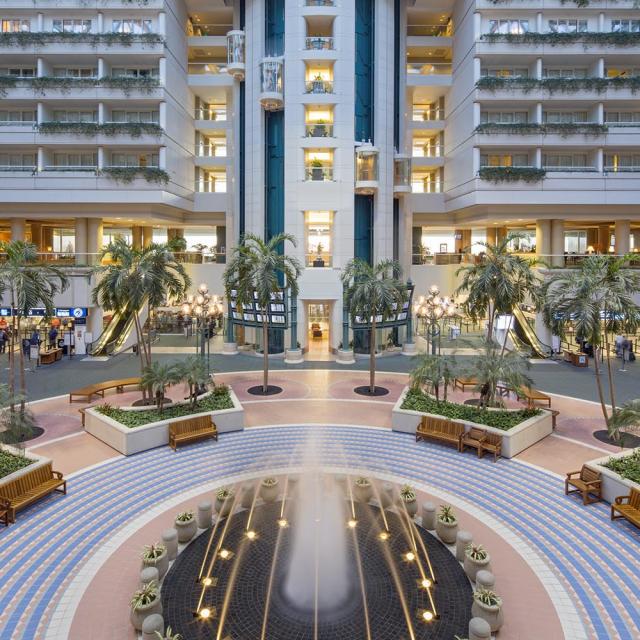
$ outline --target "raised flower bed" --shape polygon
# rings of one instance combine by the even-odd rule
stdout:
[[[588,467],[601,473],[602,481],[602,494],[604,499],[612,504],[617,496],[629,495],[631,487],[640,491],[640,447],[630,451],[626,451],[592,460],[586,463]]]
[[[552,433],[552,413],[542,409],[503,410],[499,409],[481,409],[477,407],[436,400],[419,391],[414,391],[406,386],[392,410],[392,428],[396,431],[414,434],[423,415],[449,419],[464,425],[466,430],[476,427],[502,436],[502,456],[508,458],[513,457]]]
[[[130,455],[156,447],[167,445],[169,440],[169,424],[181,418],[211,415],[219,433],[224,433],[244,429],[244,410],[233,390],[227,388],[226,394],[212,393],[202,396],[195,410],[191,409],[188,402],[176,402],[164,409],[162,415],[155,409],[136,407],[113,407],[104,405],[85,410],[85,430],[124,455]]]
[[[0,450],[0,486],[18,478],[28,472],[36,468],[48,464],[50,460],[41,456],[27,452],[23,453],[11,446],[4,445]]]

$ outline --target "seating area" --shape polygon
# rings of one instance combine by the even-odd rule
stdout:
[[[530,387],[519,390],[516,394],[518,400],[526,400],[528,408],[533,408],[537,402],[543,403],[551,409],[551,397],[546,394]]]
[[[444,418],[437,418],[429,416],[423,416],[421,421],[416,430],[416,442],[427,439],[433,439],[450,444],[454,444],[459,451],[460,449],[460,439],[465,429],[463,424]]]
[[[218,433],[217,428],[210,415],[204,415],[171,422],[169,425],[169,444],[175,452],[178,445],[196,441],[208,438],[212,438],[217,441],[218,437]]]
[[[485,453],[491,453],[494,457],[494,463],[501,456],[502,448],[502,436],[487,431],[476,427],[475,426],[461,436],[460,441],[460,451],[464,452],[467,447],[475,449],[479,458],[483,458]]]
[[[614,504],[611,505],[611,520],[623,518],[640,529],[640,491],[632,488],[629,495],[616,497]]]
[[[600,473],[584,465],[581,469],[576,471],[568,472],[565,481],[565,495],[572,493],[581,493],[584,506],[602,500],[602,482]]]
[[[69,393],[69,403],[73,402],[76,396],[85,398],[85,402],[90,402],[95,394],[103,398],[106,390],[115,388],[117,393],[122,393],[125,387],[131,386],[140,387],[140,377],[132,377],[130,378],[115,379],[93,384],[74,390]]]

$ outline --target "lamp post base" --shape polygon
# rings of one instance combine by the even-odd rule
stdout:
[[[415,343],[404,343],[402,347],[402,349],[401,354],[405,356],[414,356],[417,352],[417,347]]]
[[[223,353],[226,355],[236,355],[240,352],[238,352],[237,343],[235,342],[224,342],[223,345]]]
[[[345,350],[340,349],[337,351],[337,355],[336,362],[339,364],[346,365],[355,364],[355,359],[353,350]]]
[[[304,362],[303,354],[301,349],[285,349],[285,355],[284,362],[287,364],[299,364]]]

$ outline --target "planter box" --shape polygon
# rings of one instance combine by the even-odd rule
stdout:
[[[26,467],[20,469],[1,478],[0,479],[0,487],[7,483],[20,477],[33,470],[46,465],[52,461],[48,458],[28,452],[25,452],[24,457],[33,460],[34,462]],[[8,445],[3,445],[3,449],[8,452],[19,456],[21,455],[20,451]]]
[[[130,455],[153,448],[167,445],[169,440],[169,423],[183,418],[172,418],[147,424],[143,426],[130,428],[100,413],[94,409],[87,409],[85,416],[85,431],[96,437],[124,455]],[[206,415],[211,415],[220,433],[224,433],[244,429],[244,410],[233,390],[230,389],[230,396],[233,404],[233,408],[209,412],[196,413],[184,418]]]
[[[602,474],[602,494],[604,499],[610,503],[613,503],[616,497],[630,494],[631,487],[640,492],[640,484],[624,478],[617,473],[601,465],[606,462],[611,458],[619,458],[628,456],[632,454],[634,450],[629,450],[595,459],[587,462],[586,466]]]
[[[453,420],[453,422],[464,424],[466,432],[475,427],[502,436],[502,456],[506,458],[512,458],[552,433],[552,413],[541,409],[541,414],[533,417],[506,431],[501,429],[465,420]],[[406,386],[392,410],[392,426],[393,430],[415,435],[417,428],[423,415],[441,418],[445,417],[433,414],[427,414],[417,411],[400,409],[410,388]]]

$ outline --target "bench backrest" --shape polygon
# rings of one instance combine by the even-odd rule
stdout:
[[[463,434],[465,430],[464,424],[452,421],[451,419],[445,418],[440,418],[429,416],[423,416],[420,428],[421,431],[432,432],[457,437]]]
[[[640,491],[637,490],[632,488],[630,494],[629,505],[635,508],[636,509],[640,510]]]
[[[483,430],[475,427],[472,427],[467,433],[466,435],[471,438],[474,439],[479,440],[483,438],[486,434],[487,433]]]
[[[601,474],[597,471],[590,468],[586,466],[583,466],[580,475],[580,479],[584,482],[591,482],[596,481],[601,479]]]
[[[212,424],[210,415],[202,415],[173,422],[169,424],[170,434],[178,435],[198,430],[205,430],[211,428]]]
[[[52,465],[50,462],[41,467],[28,471],[19,477],[7,483],[0,488],[0,496],[11,500],[45,483],[53,478]]]
[[[497,434],[493,433],[487,432],[485,443],[490,445],[497,446],[502,444],[502,435]]]

